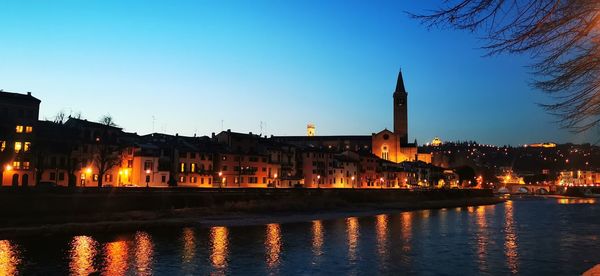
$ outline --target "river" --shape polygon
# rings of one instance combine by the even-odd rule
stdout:
[[[292,275],[324,275],[336,273],[343,275],[404,274],[445,275],[519,274],[524,275],[577,275],[600,262],[600,205],[593,199],[564,199],[514,199],[498,205],[406,212],[365,217],[353,217],[297,223],[250,226],[170,229],[96,235],[34,237],[0,241],[0,275],[24,274],[70,275],[87,275],[94,272],[106,275],[171,275],[240,274],[263,275],[273,274]]]

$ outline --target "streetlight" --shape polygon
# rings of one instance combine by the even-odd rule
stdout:
[[[146,188],[149,188],[150,177],[150,173],[153,172],[149,169],[148,169],[144,172],[146,172]]]
[[[6,164],[5,169],[5,171],[12,171],[13,169],[13,168],[10,164]]]
[[[274,187],[277,188],[277,179],[278,175],[276,172],[274,175],[274,180],[275,184],[274,182]]]
[[[382,176],[380,179],[380,188],[383,189],[383,185],[384,179]]]
[[[317,183],[318,187],[316,188],[320,188],[320,180],[321,176],[319,175],[317,175],[317,179],[318,179]]]
[[[221,170],[218,174],[220,180],[219,187],[220,188],[222,188],[222,184],[223,184],[225,178],[221,176],[223,175],[222,171]]]
[[[351,178],[352,183],[351,183],[353,190],[355,186],[354,187],[354,182],[355,178],[353,175]]]

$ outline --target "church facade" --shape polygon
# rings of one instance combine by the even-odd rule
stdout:
[[[307,129],[307,136],[276,136],[275,139],[279,141],[305,147],[318,148],[340,151],[368,151],[382,159],[396,163],[400,163],[406,161],[423,161],[427,163],[431,162],[431,154],[419,154],[416,140],[413,144],[408,142],[408,94],[405,88],[402,73],[400,70],[397,80],[396,88],[393,94],[393,114],[394,124],[393,131],[386,129],[371,135],[350,135],[328,136],[319,136],[315,135],[315,125],[310,123]]]
[[[392,131],[385,129],[377,133],[373,133],[371,138],[372,144],[371,149],[373,154],[385,160],[397,163],[408,161],[423,161],[429,163],[431,162],[430,154],[418,154],[418,146],[416,142],[412,143],[408,143],[408,94],[405,88],[402,73],[400,70],[398,77],[395,90],[393,94],[393,119],[394,126]]]

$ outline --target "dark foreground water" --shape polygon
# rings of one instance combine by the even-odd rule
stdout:
[[[378,216],[258,226],[173,229],[158,231],[143,231],[122,234],[19,239],[0,241],[0,274],[86,275],[94,272],[106,275],[158,274],[163,275],[248,274],[260,275],[271,274],[297,275],[332,274],[346,275],[351,274],[365,275],[382,274],[474,275],[483,274],[578,275],[600,261],[600,205],[591,199],[538,199],[534,200],[516,200],[493,206],[418,211]]]

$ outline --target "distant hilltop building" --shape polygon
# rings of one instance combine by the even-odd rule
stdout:
[[[315,134],[316,128],[314,124],[310,123],[307,126],[307,136],[311,137],[315,136]]]
[[[435,147],[440,146],[444,143],[442,141],[439,137],[435,137],[432,141],[430,145]]]
[[[525,145],[525,147],[547,148],[555,148],[557,145],[555,143],[547,142],[545,143],[537,143]]]
[[[382,159],[397,163],[408,161],[423,161],[429,163],[431,162],[431,154],[418,153],[416,139],[414,143],[408,143],[408,95],[404,84],[402,72],[399,71],[396,86],[393,95],[393,116],[394,122],[393,131],[386,129],[371,135],[352,135],[318,136],[314,135],[314,127],[311,133],[311,123],[307,128],[307,136],[280,136],[274,137],[276,140],[297,145],[319,148],[325,148],[338,150],[369,151],[373,154]]]

